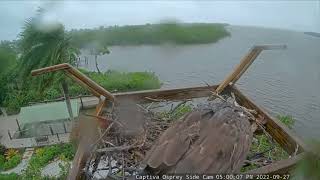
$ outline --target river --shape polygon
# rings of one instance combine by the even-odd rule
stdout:
[[[246,54],[250,47],[256,44],[285,44],[289,47],[285,50],[275,50],[263,51],[253,64],[237,83],[238,87],[257,104],[261,106],[273,115],[282,114],[292,115],[296,121],[294,129],[298,135],[307,138],[320,136],[320,98],[319,94],[320,84],[320,38],[312,36],[299,32],[284,30],[251,27],[233,26],[226,27],[231,33],[231,37],[225,38],[214,44],[190,45],[182,45],[178,46],[170,45],[152,46],[148,45],[138,46],[127,46],[123,47],[117,46],[110,47],[111,54],[98,57],[100,70],[114,69],[124,71],[151,71],[156,73],[164,84],[161,88],[167,88],[188,87],[202,85],[206,82],[210,84],[218,84],[239,62],[242,57]],[[93,56],[89,56],[89,62],[88,69],[95,70]]]

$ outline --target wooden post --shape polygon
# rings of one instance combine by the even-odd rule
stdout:
[[[16,118],[17,127],[18,125],[18,130],[21,131],[20,125],[17,119]]]
[[[81,107],[82,110],[84,106],[81,95],[80,97]]]
[[[74,120],[74,116],[73,115],[71,103],[68,89],[68,86],[65,80],[63,80],[61,84],[62,85],[63,93],[65,98],[66,104],[70,119],[72,121]]]
[[[286,47],[285,45],[260,45],[258,46],[253,46],[247,54],[242,58],[240,62],[236,67],[222,82],[216,90],[216,94],[218,94],[222,92],[230,83],[235,84],[236,82],[243,74],[249,67],[257,57],[262,51],[263,50],[283,49],[287,48]]]
[[[67,133],[66,127],[64,121],[63,124],[64,132]]]
[[[12,139],[12,137],[9,130],[8,131],[8,135],[10,139],[11,141]]]
[[[53,130],[50,124],[49,126],[49,130],[50,128],[51,135],[55,135],[54,134]]]
[[[60,141],[59,134],[57,132],[56,134],[58,141]]]

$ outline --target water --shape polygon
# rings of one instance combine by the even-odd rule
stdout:
[[[320,98],[319,94],[320,84],[320,38],[311,36],[300,32],[272,29],[268,29],[251,27],[229,26],[228,29],[233,36],[224,39],[215,44],[193,45],[176,46],[172,45],[154,46],[142,46],[110,47],[111,54],[99,57],[99,66],[101,70],[113,69],[125,71],[152,71],[156,73],[164,84],[162,88],[167,88],[188,87],[202,85],[206,82],[210,84],[218,84],[239,62],[242,56],[244,56],[252,45],[257,44],[285,44],[289,47],[285,50],[263,51],[253,64],[237,83],[238,87],[250,98],[257,104],[264,108],[273,115],[282,114],[292,115],[296,120],[294,129],[300,136],[307,137],[318,137],[320,134]],[[95,70],[93,56],[89,56],[89,69]]]

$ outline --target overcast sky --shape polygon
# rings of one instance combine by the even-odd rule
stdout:
[[[38,7],[43,7],[49,11],[46,18],[58,20],[63,23],[68,30],[72,28],[87,28],[100,26],[135,24],[155,23],[165,19],[176,19],[185,22],[216,22],[227,23],[235,25],[242,25],[259,26],[275,28],[288,29],[299,31],[313,31],[320,32],[320,0],[308,1],[223,1],[209,1],[207,0],[193,1],[106,1],[64,1],[52,2],[48,1],[0,1],[0,40],[10,40],[15,39],[20,31],[25,19],[34,15]]]

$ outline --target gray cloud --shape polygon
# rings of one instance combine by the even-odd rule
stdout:
[[[86,28],[97,27],[101,25],[108,26],[110,25],[141,24],[158,22],[163,19],[172,18],[185,22],[221,22],[239,25],[248,25],[297,30],[298,31],[320,31],[320,1],[222,1],[101,1],[58,1],[54,2],[48,1],[0,1],[0,20],[1,24],[0,33],[0,39],[15,39],[17,35],[21,30],[24,20],[34,15],[38,6],[48,9],[47,19],[55,19],[63,23],[67,29],[78,28]]]

